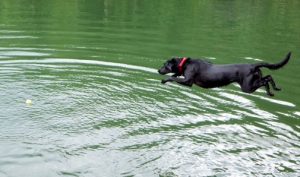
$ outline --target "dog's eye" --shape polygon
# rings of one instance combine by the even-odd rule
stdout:
[[[166,67],[170,70],[172,70],[173,65],[169,63]]]

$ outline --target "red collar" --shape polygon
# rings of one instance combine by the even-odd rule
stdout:
[[[183,57],[179,65],[178,66],[179,74],[184,74],[182,73],[183,71],[183,65],[186,63],[187,59],[185,56],[184,59]]]

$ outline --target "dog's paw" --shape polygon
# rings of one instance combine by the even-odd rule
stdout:
[[[164,84],[168,81],[166,80],[161,80],[161,83]]]
[[[281,91],[281,88],[277,87],[275,87],[274,90],[279,91]]]
[[[270,92],[266,94],[268,94],[268,96],[273,97],[274,95],[274,94]]]

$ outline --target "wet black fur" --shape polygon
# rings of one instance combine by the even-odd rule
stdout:
[[[265,67],[272,70],[275,70],[280,68],[287,64],[291,55],[290,51],[285,58],[280,62],[276,64],[263,63],[249,64],[237,64],[219,65],[215,65],[211,63],[204,60],[187,58],[189,59],[186,62],[183,67],[183,74],[179,73],[178,66],[182,58],[173,58],[165,63],[158,71],[162,75],[169,73],[174,73],[174,75],[168,78],[162,80],[162,83],[170,82],[174,81],[180,84],[187,86],[191,86],[194,84],[204,88],[211,88],[224,86],[235,82],[239,84],[242,91],[248,93],[252,93],[262,86],[264,86],[268,95],[271,96],[275,96],[270,90],[269,84],[271,84],[272,88],[277,91],[282,90],[277,87],[274,80],[271,75],[263,76],[260,67]],[[183,78],[177,77],[183,75]]]

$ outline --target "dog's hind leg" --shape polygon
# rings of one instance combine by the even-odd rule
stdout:
[[[269,96],[274,96],[274,95],[270,90],[269,81],[268,79],[264,77],[265,78],[261,78],[254,76],[256,77],[251,76],[253,77],[248,77],[248,78],[244,80],[242,84],[240,84],[241,86],[242,91],[248,93],[252,93],[254,92],[259,88],[263,86],[265,86],[266,91]]]
[[[263,81],[265,82],[264,85],[268,95],[270,96],[274,96],[274,94],[270,91],[270,87],[268,82],[267,81]]]
[[[255,83],[254,88],[255,90],[263,86],[265,86],[265,89],[267,93],[267,95],[271,96],[275,96],[274,95],[270,90],[269,82],[268,78],[264,78],[266,77],[263,78],[259,80]]]
[[[263,86],[264,85],[261,81],[262,77],[262,75],[261,71],[257,71],[259,72],[255,72],[255,73],[244,78],[240,84],[241,88],[242,91],[247,93],[251,93],[255,92],[258,88]]]
[[[280,91],[282,89],[278,87],[277,87],[271,75],[268,75],[263,78],[264,79],[268,81],[266,82],[270,82],[273,89],[277,91]]]

